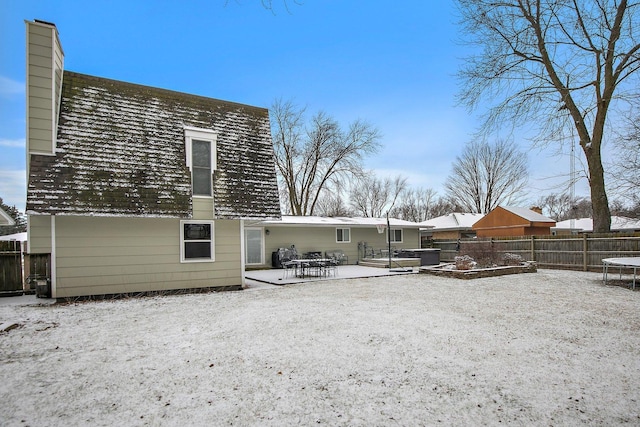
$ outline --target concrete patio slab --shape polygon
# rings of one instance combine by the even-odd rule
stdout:
[[[419,269],[410,267],[404,268],[394,268],[390,270],[385,268],[370,267],[357,265],[343,265],[338,267],[336,274],[326,277],[294,277],[290,276],[284,277],[284,273],[283,269],[250,270],[245,272],[245,277],[250,280],[277,285],[283,285],[297,283],[311,282],[331,280],[348,279],[387,276],[409,274],[416,274]]]

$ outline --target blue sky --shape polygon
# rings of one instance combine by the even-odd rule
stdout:
[[[455,103],[458,84],[455,75],[465,54],[465,48],[455,42],[458,36],[453,2],[414,0],[395,2],[371,0],[306,0],[299,6],[289,0],[289,14],[280,0],[274,0],[275,14],[261,7],[259,0],[157,1],[0,0],[0,195],[7,203],[23,210],[26,189],[24,144],[25,20],[41,19],[57,25],[65,55],[65,69],[83,73],[253,105],[268,107],[279,97],[306,106],[309,112],[324,111],[346,126],[355,119],[366,120],[381,131],[383,147],[379,153],[367,159],[366,166],[381,176],[405,175],[413,187],[432,188],[443,196],[442,186],[455,160],[478,125],[477,117]],[[547,176],[569,172],[569,157],[535,150],[530,152],[532,201],[552,185]],[[524,150],[529,148],[526,141],[518,141]]]

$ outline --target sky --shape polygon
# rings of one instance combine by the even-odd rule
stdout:
[[[407,0],[395,3],[379,0],[298,0],[298,5],[292,0],[274,0],[274,12],[264,9],[258,0],[150,1],[0,0],[0,195],[6,203],[24,211],[26,194],[25,156],[25,20],[38,19],[55,23],[61,36],[66,70],[268,108],[278,99],[289,100],[306,109],[310,115],[322,110],[346,128],[353,120],[365,120],[380,131],[382,147],[378,153],[367,158],[364,165],[379,177],[405,176],[412,188],[430,188],[444,196],[443,186],[455,160],[480,124],[479,111],[472,112],[456,104],[461,82],[455,77],[469,49],[456,41],[460,38],[453,1]],[[552,186],[567,179],[551,177],[569,173],[569,156],[532,148],[527,141],[513,141],[528,153],[530,168],[529,192],[532,202],[545,193],[563,191]],[[589,195],[584,181],[576,190],[576,195]]]

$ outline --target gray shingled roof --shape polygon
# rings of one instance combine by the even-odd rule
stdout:
[[[280,211],[268,113],[266,109],[101,78],[65,71],[58,130],[57,151],[55,156],[32,155],[26,208],[30,213],[51,214],[85,214],[115,216],[137,216],[190,217],[192,210],[190,175],[185,159],[184,126],[211,129],[217,132],[217,168],[213,180],[216,218],[244,218],[253,219],[280,218]]]

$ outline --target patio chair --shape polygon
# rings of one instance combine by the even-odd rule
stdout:
[[[325,254],[326,258],[331,259],[335,259],[339,265],[346,264],[348,264],[348,256],[344,254],[345,253],[341,250],[333,250],[329,251],[326,251]]]
[[[337,268],[339,264],[338,260],[334,258],[331,258],[325,262],[324,270],[325,276],[337,276]]]
[[[297,271],[297,263],[291,260],[292,259],[284,258],[281,263],[283,270],[283,274],[282,279],[288,278],[291,273],[294,277],[295,276]]]

